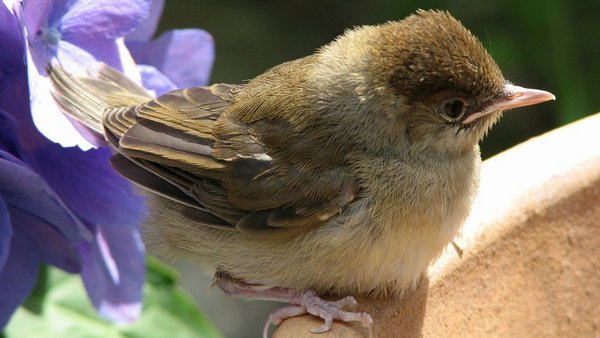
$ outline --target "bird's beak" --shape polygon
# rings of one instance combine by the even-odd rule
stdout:
[[[503,111],[519,107],[537,104],[540,103],[551,100],[555,100],[555,96],[549,92],[541,90],[525,88],[507,83],[504,87],[504,94],[494,100],[481,111],[473,113],[463,120],[463,124],[468,124],[486,115],[488,115],[494,112]]]

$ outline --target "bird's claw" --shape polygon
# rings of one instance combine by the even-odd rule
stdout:
[[[322,333],[330,331],[332,327],[333,321],[335,319],[345,322],[360,322],[363,327],[370,328],[373,323],[371,316],[365,312],[353,312],[342,310],[343,307],[350,306],[356,306],[357,302],[354,297],[350,296],[344,298],[336,301],[329,301],[321,299],[314,291],[307,291],[294,298],[291,302],[294,305],[278,309],[271,313],[263,331],[263,336],[267,337],[268,330],[271,324],[276,326],[286,319],[308,313],[323,319],[324,323],[320,327],[311,329],[310,332],[315,333]]]

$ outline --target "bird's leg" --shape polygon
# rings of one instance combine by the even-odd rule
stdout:
[[[219,286],[227,295],[241,298],[266,300],[290,303],[291,305],[278,309],[271,313],[265,325],[263,332],[263,337],[267,337],[269,327],[272,324],[276,326],[286,319],[308,313],[323,319],[325,322],[320,327],[309,330],[313,333],[321,333],[330,331],[334,319],[340,320],[344,322],[360,322],[363,327],[370,328],[373,322],[372,318],[368,313],[362,312],[353,312],[342,310],[343,307],[357,305],[355,298],[351,296],[346,297],[336,301],[330,301],[321,299],[314,291],[298,291],[293,289],[277,287],[267,288],[260,285],[250,284],[238,279],[233,278],[226,273],[221,272],[217,272],[213,283]]]

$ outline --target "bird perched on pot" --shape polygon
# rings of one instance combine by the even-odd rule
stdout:
[[[524,88],[509,83],[479,41],[447,12],[422,10],[400,21],[351,29],[310,56],[286,62],[241,85],[220,84],[177,90],[156,98],[114,70],[104,67],[91,76],[72,76],[55,63],[51,71],[56,99],[65,111],[102,135],[117,153],[111,162],[118,172],[147,190],[150,213],[144,226],[146,242],[150,249],[171,257],[192,259],[215,272],[215,283],[232,296],[288,301],[291,305],[275,311],[266,325],[279,324],[283,319],[308,312],[326,320],[315,332],[329,331],[333,319],[373,324],[368,313],[344,311],[341,307],[356,303],[351,294],[398,295],[415,287],[420,275],[454,238],[468,214],[477,190],[480,160],[478,143],[505,110],[555,99],[549,92]],[[348,296],[339,301],[325,301],[318,297],[324,294]]]

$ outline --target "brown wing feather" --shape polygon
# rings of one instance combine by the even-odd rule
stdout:
[[[265,234],[264,230],[287,229],[295,233],[318,226],[341,211],[356,195],[359,186],[349,178],[348,169],[341,165],[326,169],[290,163],[270,147],[270,143],[284,142],[283,138],[289,136],[285,131],[286,122],[273,120],[257,120],[252,123],[245,123],[229,115],[221,115],[228,110],[233,103],[238,87],[223,85],[209,86],[175,91],[138,106],[129,111],[117,111],[105,115],[105,123],[110,123],[106,128],[122,130],[123,121],[131,122],[131,111],[135,111],[135,122],[119,139],[119,152],[133,159],[142,159],[137,164],[172,184],[197,202],[197,212],[187,208],[185,214],[188,218],[222,227],[222,223],[234,225],[239,229],[251,234]],[[214,218],[207,220],[205,211],[224,221],[216,223]],[[267,131],[275,131],[266,137],[261,137]]]
[[[102,66],[94,77],[72,77],[55,64],[50,69],[57,101],[66,112],[82,120],[95,131],[103,131],[107,140],[120,154],[113,161],[114,167],[131,180],[162,196],[182,204],[184,216],[206,226],[236,228],[251,233],[262,233],[267,229],[282,229],[286,235],[321,225],[339,212],[355,198],[359,189],[344,163],[347,147],[327,154],[326,162],[321,147],[327,135],[306,136],[311,124],[319,123],[318,117],[309,106],[304,78],[293,75],[290,70],[302,67],[308,71],[313,63],[309,57],[280,65],[253,80],[254,86],[237,86],[222,84],[174,91],[152,100],[145,90],[107,66]]]

